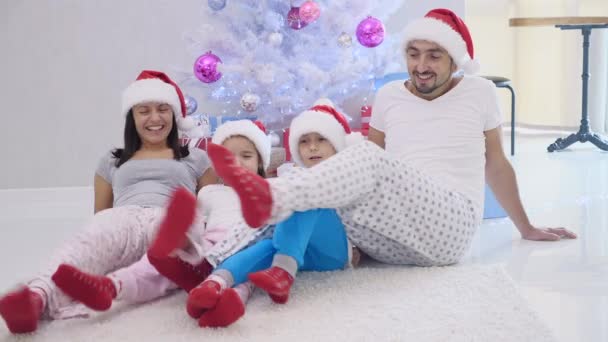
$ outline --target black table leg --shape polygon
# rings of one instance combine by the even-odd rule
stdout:
[[[608,151],[608,144],[605,138],[590,131],[588,116],[588,90],[589,68],[589,54],[590,36],[592,28],[608,28],[608,25],[557,25],[558,28],[565,30],[580,29],[583,36],[583,62],[582,85],[582,113],[581,124],[578,132],[570,135],[564,139],[560,138],[547,147],[548,152],[552,152],[562,150],[576,142],[590,142],[602,150]]]

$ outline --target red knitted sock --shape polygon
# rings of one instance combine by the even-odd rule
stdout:
[[[198,285],[205,280],[212,270],[212,267],[207,260],[203,260],[198,266],[193,266],[178,258],[174,257],[168,257],[156,258],[148,252],[148,258],[151,263],[159,273],[175,283],[187,292],[189,292]]]
[[[283,304],[287,302],[290,290],[294,280],[293,276],[283,269],[279,267],[274,266],[265,270],[264,270],[249,274],[248,278],[253,284],[267,292],[275,303]]]
[[[93,310],[102,311],[108,310],[111,307],[113,299],[117,296],[117,291],[111,279],[105,276],[99,276],[86,273],[70,265],[65,264],[61,264],[51,278],[57,286],[66,294],[75,300],[82,303]]]
[[[14,334],[32,332],[36,330],[41,315],[44,308],[43,299],[40,295],[34,292],[27,287],[24,287],[9,293],[0,298],[0,314],[4,320],[9,330]]]
[[[244,315],[245,311],[245,305],[237,292],[233,288],[223,291],[215,307],[209,310],[202,315],[199,320],[199,326],[204,327],[225,327],[234,323]]]

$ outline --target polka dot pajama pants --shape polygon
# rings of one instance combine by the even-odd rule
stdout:
[[[458,193],[445,188],[441,184],[392,156],[371,142],[366,142],[347,148],[329,159],[310,169],[298,168],[284,177],[269,179],[274,203],[272,221],[282,221],[294,211],[303,211],[315,208],[337,208],[351,242],[371,257],[381,262],[393,264],[410,264],[422,266],[436,266],[456,263],[465,253],[479,224],[478,210],[469,199]]]

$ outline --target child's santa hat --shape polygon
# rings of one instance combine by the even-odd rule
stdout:
[[[212,138],[212,143],[220,145],[229,138],[235,136],[243,136],[250,140],[254,145],[261,157],[265,171],[269,167],[271,155],[271,143],[270,139],[266,134],[266,130],[264,126],[260,121],[242,120],[235,121],[227,121],[217,128]]]
[[[123,92],[122,103],[122,111],[125,116],[135,105],[146,102],[157,102],[169,104],[172,108],[179,131],[188,131],[195,126],[194,120],[186,115],[186,106],[183,94],[179,87],[163,72],[149,70],[145,70],[140,73],[135,82],[131,83]]]
[[[403,43],[403,52],[406,52],[407,45],[410,41],[417,40],[424,40],[436,43],[447,50],[447,51],[457,66],[467,74],[476,74],[479,70],[479,62],[474,59],[474,50],[472,38],[467,27],[461,18],[451,11],[447,9],[433,9],[426,14],[423,18],[417,19],[408,24],[405,30],[405,37]]]
[[[289,130],[289,146],[292,158],[298,165],[304,165],[299,155],[299,141],[302,135],[313,133],[317,133],[329,140],[337,152],[342,150],[347,147],[357,143],[363,141],[364,137],[358,132],[352,132],[348,123],[344,116],[335,110],[333,103],[327,99],[323,98],[316,101],[313,107],[303,112],[292,120]]]

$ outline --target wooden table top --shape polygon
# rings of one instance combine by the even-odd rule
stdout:
[[[608,17],[529,17],[527,18],[513,18],[509,19],[509,26],[515,27],[522,26],[544,26],[567,25],[600,24],[608,24]]]

